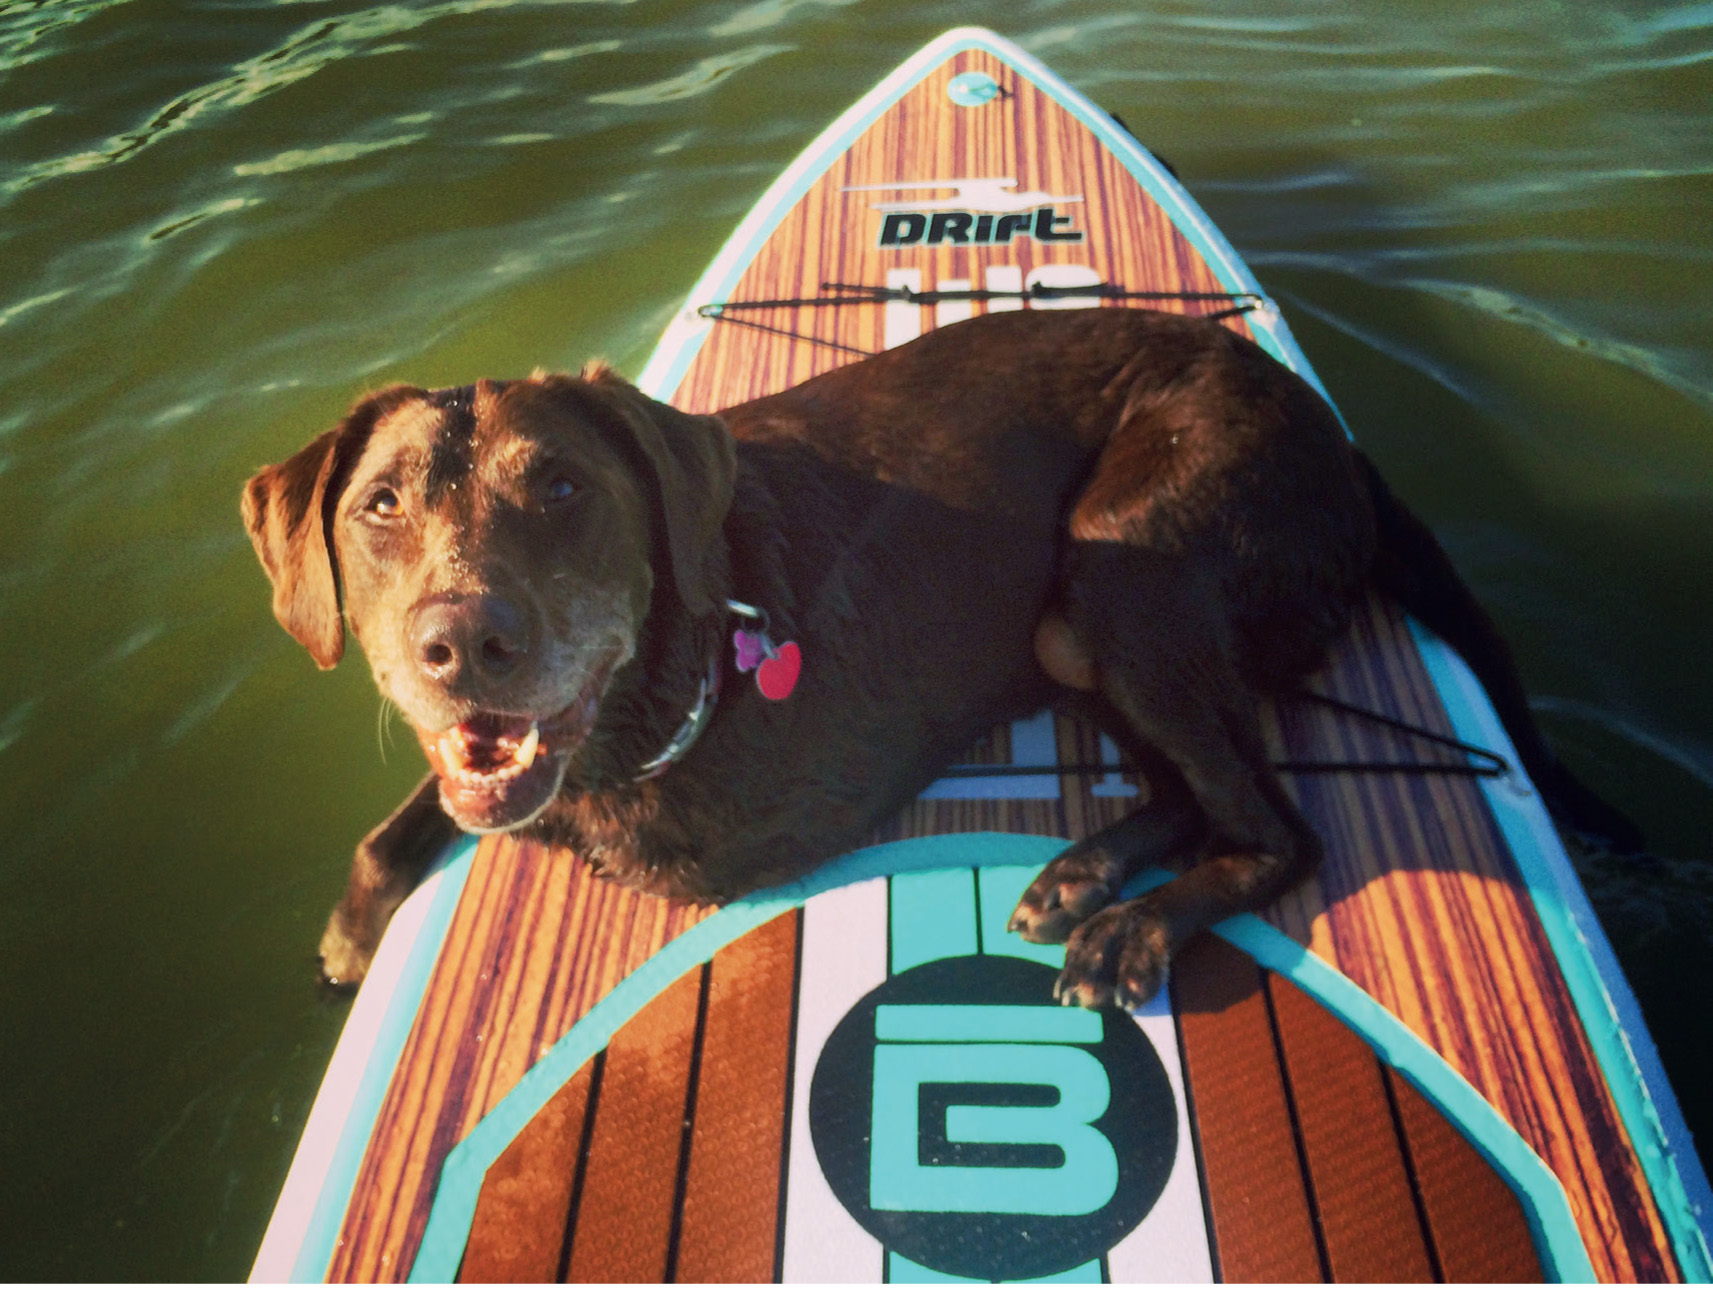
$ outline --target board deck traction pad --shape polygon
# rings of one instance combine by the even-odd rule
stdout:
[[[1019,1171],[966,1144],[1038,1144],[1032,1175],[1068,1181],[1071,1162],[1099,1176],[1058,1206],[1084,1210],[1134,1187],[1133,1169],[1111,1178],[1113,1150],[1097,1128],[1112,1089],[1088,1045],[1111,1043],[1114,1014],[1084,1014],[1011,1002],[961,1007],[908,992],[908,984],[990,954],[1036,967],[1063,955],[1005,936],[1000,908],[1063,842],[1009,834],[953,833],[865,848],[791,887],[753,895],[686,929],[585,1013],[446,1154],[409,1278],[436,1282],[456,1276],[486,1170],[546,1102],[631,1019],[683,973],[787,909],[803,908],[803,990],[812,989],[810,928],[880,922],[879,972],[827,978],[848,1004],[902,980],[899,1000],[871,1002],[862,1043],[843,1042],[877,1091],[902,1105],[935,1085],[983,1085],[970,1102],[943,1105],[945,1134],[976,1200],[947,1197],[950,1165],[914,1166],[876,1117],[867,1126],[880,1141],[864,1159],[891,1180],[872,1180],[868,1199],[905,1207],[934,1183],[954,1215]],[[1539,914],[1686,1279],[1708,1280],[1706,1180],[1637,1008],[1545,813],[1518,773],[1481,789]],[[959,53],[981,50],[1050,98],[1096,136],[1201,257],[1222,290],[1264,302],[1244,318],[1248,333],[1274,356],[1320,385],[1285,324],[1234,251],[1176,181],[1112,119],[1018,47],[987,31],[964,28],[934,40],[832,124],[767,191],[697,284],[638,381],[647,393],[671,398],[718,326],[699,307],[724,302],[785,215],[888,108]],[[326,1272],[374,1123],[475,857],[474,843],[456,846],[396,918],[348,1022],[252,1277],[319,1281]],[[1245,915],[1215,931],[1325,1006],[1446,1116],[1519,1197],[1545,1274],[1559,1280],[1594,1280],[1587,1248],[1559,1179],[1498,1111],[1418,1035],[1336,968],[1266,921]],[[1154,1103],[1157,1137],[1175,1138],[1175,1153],[1154,1172],[1152,1208],[1115,1243],[1049,1279],[1209,1279],[1212,1273],[1185,1114],[1181,1060],[1164,992],[1136,1021],[1143,1048],[1171,1092]],[[831,1194],[808,1117],[814,1063],[800,1036],[792,1096],[781,1271],[815,1278],[855,1276],[818,1256],[839,1228],[878,1280],[956,1279],[894,1247],[881,1265],[878,1244]],[[1409,630],[1458,738],[1516,758],[1476,681],[1442,644],[1411,624]],[[1058,792],[1056,776],[938,783],[927,797],[1029,796]],[[1057,1087],[1060,1110],[995,1094],[968,1061],[996,1071],[999,1056],[1022,1062],[1014,1087]],[[979,108],[1000,90],[993,76],[974,71],[951,79],[946,94],[959,107]],[[886,305],[886,343],[907,339],[919,307]],[[1045,758],[1022,755],[1027,723],[1014,732],[1012,755],[1019,765],[1055,760],[1048,726]],[[920,273],[889,272],[887,285],[921,288]],[[1091,279],[1037,271],[1034,280],[1062,286]],[[1185,1242],[1151,1236],[1169,1225]],[[928,218],[895,231],[926,233]],[[987,286],[1023,286],[992,274]]]

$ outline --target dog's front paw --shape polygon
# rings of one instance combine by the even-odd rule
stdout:
[[[1008,923],[1008,929],[1021,935],[1025,941],[1041,944],[1063,944],[1076,928],[1112,901],[1122,877],[1108,856],[1097,852],[1072,848],[1050,862],[1024,892]]]
[[[1111,1003],[1132,1012],[1152,998],[1164,982],[1171,951],[1170,934],[1165,920],[1146,896],[1100,910],[1074,931],[1067,944],[1066,963],[1055,987],[1055,997],[1062,1003],[1097,1008]]]
[[[341,909],[334,910],[319,945],[321,983],[339,989],[355,989],[368,973],[376,947],[373,939],[356,933],[348,926]]]

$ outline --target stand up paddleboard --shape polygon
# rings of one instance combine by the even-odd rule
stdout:
[[[352,1011],[255,1267],[256,1280],[1363,1280],[1708,1280],[1706,1182],[1633,1001],[1549,821],[1473,676],[1438,641],[1376,599],[1308,687],[1331,702],[1283,701],[1267,715],[1274,754],[1328,852],[1319,876],[1262,917],[1236,917],[1185,950],[1164,993],[1136,1017],[1052,1007],[1049,989],[1062,952],[1026,945],[1004,928],[1020,889],[1056,850],[1132,809],[1145,789],[1095,730],[1046,714],[999,730],[862,849],[799,883],[712,912],[666,903],[597,881],[577,857],[506,836],[456,846],[398,915]],[[964,28],[937,39],[843,115],[772,185],[692,292],[640,380],[648,392],[700,413],[755,398],[985,310],[1139,306],[1215,315],[1314,382],[1281,317],[1237,256],[1166,169],[1117,123],[1032,58],[992,33]]]

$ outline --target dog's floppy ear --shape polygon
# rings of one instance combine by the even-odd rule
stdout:
[[[400,385],[360,401],[337,427],[324,433],[286,461],[264,468],[248,481],[241,500],[242,515],[253,545],[273,585],[273,610],[279,623],[307,649],[321,669],[331,668],[341,659],[344,643],[337,574],[331,538],[331,512],[351,468],[381,416],[422,391]]]
[[[692,615],[704,615],[719,607],[710,593],[704,571],[706,559],[718,537],[732,501],[736,468],[735,443],[721,420],[716,416],[688,414],[647,396],[599,362],[584,367],[581,377],[622,419],[652,471],[663,515],[674,581],[682,602]]]

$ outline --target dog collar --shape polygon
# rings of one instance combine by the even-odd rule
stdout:
[[[707,725],[718,697],[720,678],[720,655],[717,649],[711,658],[707,673],[700,682],[697,698],[681,724],[662,751],[642,766],[632,781],[639,783],[656,777],[684,755],[699,737]]]
[[[741,626],[732,636],[736,667],[740,673],[755,671],[758,690],[769,700],[781,701],[790,695],[801,672],[801,653],[794,640],[775,645],[769,634],[769,620],[765,610],[734,600],[726,601],[727,611],[756,625],[754,631]],[[721,676],[720,651],[717,647],[710,659],[708,671],[700,683],[696,700],[664,749],[641,767],[632,781],[639,783],[656,777],[684,755],[700,736],[711,718],[719,693]]]

